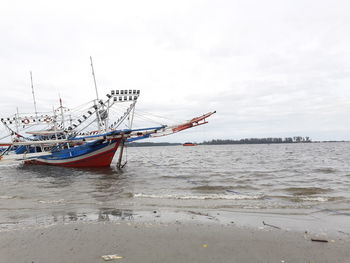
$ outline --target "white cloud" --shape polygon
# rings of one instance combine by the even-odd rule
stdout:
[[[349,113],[350,84],[349,19],[350,1],[291,1],[265,0],[223,1],[78,1],[5,1],[0,11],[0,82],[2,114],[12,114],[18,106],[22,112],[32,110],[29,70],[33,71],[39,109],[50,110],[57,101],[59,92],[65,103],[72,107],[93,98],[94,92],[88,56],[93,56],[101,96],[112,89],[129,88],[142,90],[138,109],[177,119],[187,119],[215,109],[219,112],[211,119],[209,124],[197,129],[206,130],[198,135],[195,130],[174,136],[171,140],[192,140],[218,138],[235,138],[269,136],[307,135],[316,139],[350,139],[349,127],[344,121]]]

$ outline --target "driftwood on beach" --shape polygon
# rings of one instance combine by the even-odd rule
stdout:
[[[280,227],[269,224],[268,224],[263,221],[263,225],[271,227],[278,229],[282,229]]]

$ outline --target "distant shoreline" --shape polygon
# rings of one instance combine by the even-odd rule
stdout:
[[[252,141],[248,139],[242,139],[240,140],[213,140],[208,142],[194,143],[197,145],[245,145],[270,144],[290,144],[311,143],[341,143],[350,142],[350,141],[341,140],[341,141],[334,140],[322,141],[310,141],[312,140],[304,141],[267,141],[264,139],[254,139],[254,141]],[[127,143],[128,147],[137,147],[170,146],[179,146],[183,144],[184,143],[178,143],[162,142],[156,143],[158,142],[142,142],[140,143],[135,142],[131,143]]]

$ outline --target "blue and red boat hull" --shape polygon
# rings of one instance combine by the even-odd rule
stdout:
[[[91,167],[108,167],[111,163],[116,152],[123,138],[119,138],[108,141],[100,141],[79,146],[69,149],[67,149],[55,152],[50,155],[38,157],[38,158],[29,159],[24,161],[25,164],[36,165],[46,165],[68,167],[84,168]]]

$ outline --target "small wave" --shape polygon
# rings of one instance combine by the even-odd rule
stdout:
[[[0,196],[0,199],[15,199],[16,197],[17,196],[12,196],[2,195],[4,196]]]
[[[328,202],[344,200],[346,198],[339,196],[304,196],[296,196],[278,195],[266,195],[264,199],[265,200],[270,200],[268,199],[275,200],[282,200],[289,201],[294,203],[313,202]]]
[[[45,204],[50,204],[63,203],[64,201],[64,199],[61,199],[57,200],[45,200],[47,201],[43,200],[40,200],[37,202]]]
[[[330,202],[335,201],[344,200],[344,197],[328,196],[308,196],[298,196],[300,197],[295,197],[290,199],[291,201],[299,203],[306,202]]]
[[[21,167],[23,166],[23,162],[19,161],[1,161],[0,166],[2,168],[14,168]]]
[[[330,201],[330,198],[326,197],[302,197],[298,198],[299,200],[300,201],[304,201],[319,202],[325,202]]]
[[[233,195],[218,194],[204,195],[174,195],[168,194],[162,195],[146,194],[140,193],[138,194],[134,194],[135,199],[136,198],[144,198],[165,199],[170,199],[191,200],[241,200],[253,200],[262,199],[265,197],[262,195],[255,195],[251,196],[247,195],[239,195],[241,194]]]
[[[122,193],[122,197],[128,198],[132,198],[134,196],[133,193],[128,192],[123,194]]]
[[[291,188],[286,188],[281,190],[292,193],[294,196],[307,195],[313,195],[327,193],[332,191],[333,190],[328,188],[310,187],[289,187]]]
[[[182,179],[187,179],[192,177],[193,176],[178,175],[173,176],[171,175],[162,175],[164,176],[160,176],[160,178],[167,179],[177,179],[175,180]]]
[[[228,186],[214,186],[204,185],[202,186],[192,187],[191,190],[204,191],[224,191],[231,188],[227,187]]]
[[[198,191],[202,191],[204,192],[209,191],[223,191],[232,192],[236,192],[236,191],[232,189],[241,189],[254,190],[258,190],[258,188],[252,186],[246,185],[227,186],[219,185],[214,186],[206,185],[201,185],[203,186],[198,186],[190,188],[190,190]]]
[[[318,168],[313,170],[313,172],[320,173],[329,174],[337,172],[337,170],[333,168],[329,167],[324,167],[326,168]]]
[[[238,189],[255,190],[259,190],[259,188],[257,187],[255,187],[251,185],[238,185],[234,187]]]

